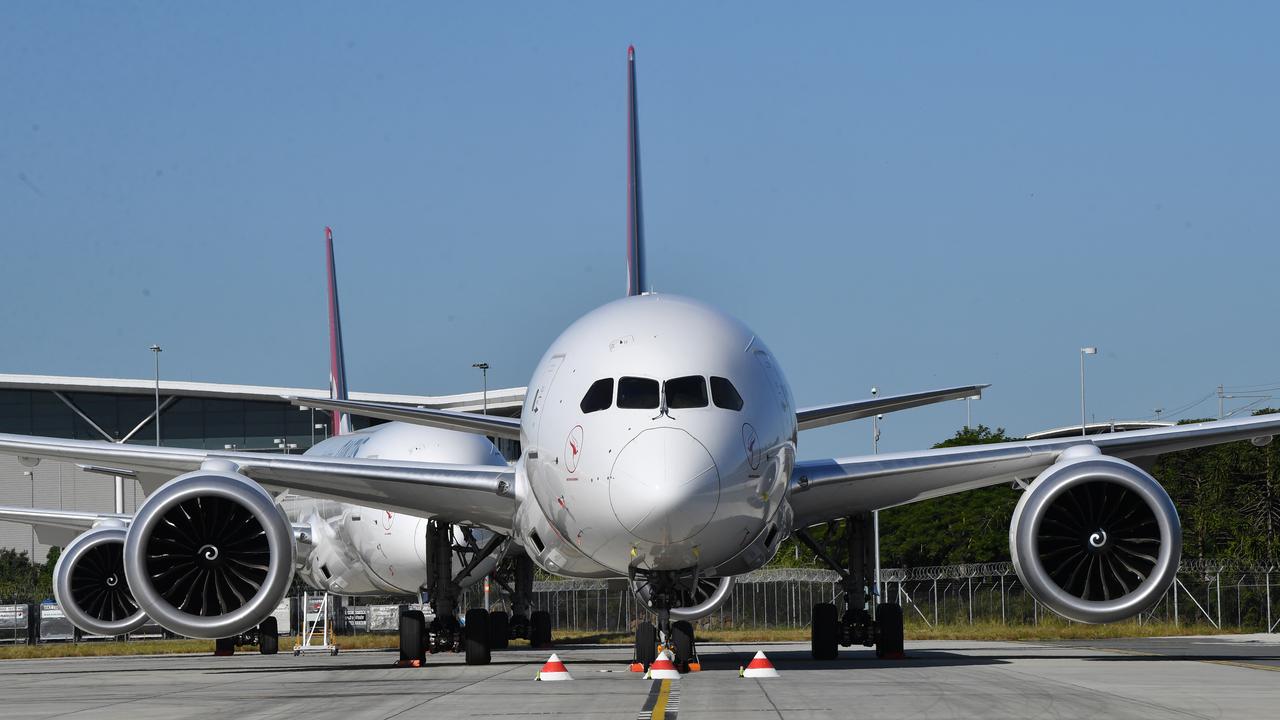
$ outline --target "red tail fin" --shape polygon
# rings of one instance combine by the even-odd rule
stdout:
[[[628,222],[627,253],[628,273],[627,292],[629,296],[638,295],[648,290],[644,258],[643,225],[642,217],[637,97],[634,45],[628,48]]]
[[[328,302],[330,337],[330,391],[331,399],[348,400],[348,395],[337,286],[332,233],[331,228],[325,227],[326,241],[328,285]],[[332,433],[337,435],[351,432],[351,423],[349,414],[333,411]]]

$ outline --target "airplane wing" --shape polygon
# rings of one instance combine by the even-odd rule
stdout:
[[[78,462],[86,470],[137,477],[148,491],[179,474],[199,469],[208,459],[229,462],[243,474],[274,490],[291,490],[308,496],[323,497],[417,515],[480,524],[499,530],[509,530],[515,508],[515,471],[501,466],[434,464],[375,459],[212,451],[0,434],[0,454],[16,456],[25,464],[32,465],[44,457]]]
[[[797,411],[798,430],[803,430],[822,427],[829,425],[950,400],[969,398],[980,398],[983,389],[988,388],[989,384],[976,385],[947,388],[893,396],[879,397],[849,402],[802,408]]]
[[[1175,451],[1241,440],[1268,439],[1280,432],[1280,413],[1234,420],[1218,421],[1144,430],[1082,436],[1078,438],[1025,441],[798,462],[794,468],[790,484],[791,503],[795,513],[796,529],[861,512],[886,508],[1000,483],[1030,480],[1057,461],[1062,452],[1073,446],[1092,444],[1106,454],[1133,462]]]
[[[0,521],[5,521],[25,524],[33,527],[42,544],[64,546],[81,533],[103,523],[117,524],[125,527],[131,520],[131,516],[125,514],[51,510],[20,507],[0,506]]]
[[[289,397],[293,405],[303,405],[320,409],[335,410],[371,417],[477,434],[519,440],[521,422],[518,418],[444,410],[439,410],[361,401],[301,398]]]

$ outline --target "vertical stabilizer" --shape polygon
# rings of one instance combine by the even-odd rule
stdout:
[[[346,400],[348,395],[337,286],[332,233],[331,228],[325,227],[326,239],[328,290],[328,305],[330,338],[330,393],[331,399]],[[337,435],[350,433],[352,429],[349,414],[333,411],[332,433]]]
[[[637,95],[634,45],[628,48],[628,222],[627,253],[628,272],[627,291],[628,296],[638,295],[648,290],[644,253],[638,125]]]

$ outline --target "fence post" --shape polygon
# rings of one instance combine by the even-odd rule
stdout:
[[[932,584],[933,596],[933,603],[934,625],[937,626],[939,618],[938,607],[937,578],[935,577]]]

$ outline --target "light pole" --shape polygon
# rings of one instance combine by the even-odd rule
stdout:
[[[878,510],[874,510],[873,516],[874,560],[874,592],[873,607],[880,602],[881,593],[880,572],[881,568],[880,559],[880,542],[879,533]],[[878,454],[878,441],[880,437],[879,421],[884,417],[881,413],[872,417],[873,423],[873,454]],[[878,387],[873,386],[870,391],[873,398],[878,395]]]
[[[23,471],[23,474],[30,479],[31,508],[35,509],[34,490],[34,471]],[[35,545],[36,541],[34,527],[32,524],[31,529],[31,545],[30,558],[33,566],[35,562]]]
[[[1160,420],[1160,415],[1164,412],[1164,408],[1160,407],[1154,409],[1155,419],[1158,423]]]
[[[482,401],[482,414],[487,415],[487,371],[490,366],[487,362],[480,362],[478,363],[473,363],[471,367],[477,368],[482,370],[482,380],[483,384]]]
[[[1090,346],[1080,348],[1080,383],[1081,415],[1081,433],[1084,437],[1087,433],[1085,389],[1085,370],[1084,359],[1086,355],[1096,355],[1098,351],[1097,347]]]
[[[157,344],[153,344],[149,349],[153,352],[155,360],[155,440],[156,447],[161,445],[161,429],[159,387],[159,359],[162,348]]]
[[[312,425],[311,434],[310,446],[314,446],[315,444],[314,410],[306,406],[298,406],[298,411],[306,411],[311,410],[311,421]]]

